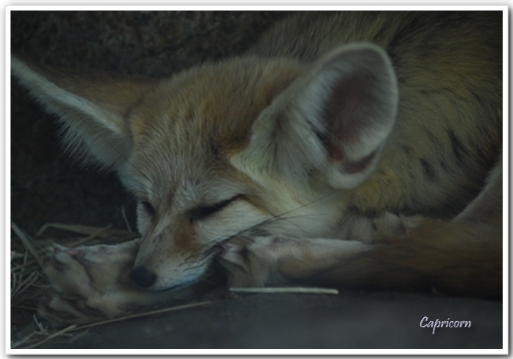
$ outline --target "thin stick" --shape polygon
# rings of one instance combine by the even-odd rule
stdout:
[[[231,292],[252,293],[303,293],[326,294],[338,294],[338,290],[334,289],[325,288],[303,287],[277,287],[255,288],[239,288],[233,287],[229,289]]]
[[[35,249],[30,242],[30,241],[22,231],[18,228],[16,224],[12,223],[11,227],[16,234],[20,239],[25,247],[30,252],[41,268],[43,268],[43,263],[39,255]]]
[[[17,291],[17,281],[18,276],[16,274],[12,274],[11,292],[11,298],[13,294],[13,293]]]
[[[24,254],[18,252],[12,251],[11,250],[11,255],[10,257],[11,261],[16,259],[23,258],[24,256]]]
[[[105,227],[97,227],[77,225],[73,225],[56,223],[47,223],[41,227],[36,236],[40,236],[45,231],[49,228],[53,228],[84,235],[91,235]]]
[[[78,333],[74,335],[69,339],[69,343],[72,343],[82,337],[88,334],[89,334],[89,330],[85,330],[82,332]]]
[[[11,308],[16,308],[28,310],[32,311],[36,311],[38,309],[35,307],[29,307],[21,305],[12,305]]]
[[[11,348],[13,349],[19,346],[30,339],[36,332],[32,332],[27,336],[19,341],[13,344],[12,344]]]
[[[44,339],[30,346],[23,348],[24,349],[31,349],[36,347],[44,343],[49,340],[61,335],[72,330],[76,327],[77,327],[77,324],[74,324],[60,331],[50,335]]]
[[[39,329],[41,333],[41,334],[48,335],[49,335],[47,328],[44,327],[37,319],[36,314],[33,314],[33,317],[34,321]]]
[[[129,232],[132,232],[132,230],[126,214],[125,206],[123,205],[121,208],[121,212],[126,225]]]
[[[11,272],[13,272],[17,271],[26,267],[38,263],[34,260],[27,262],[11,269]]]
[[[147,316],[169,312],[183,310],[191,308],[202,307],[207,307],[212,305],[212,302],[208,301],[203,301],[205,302],[201,302],[172,307],[163,309],[134,314],[126,316],[89,324],[80,326],[70,330],[74,330],[72,331],[93,327],[103,325],[135,318]]]
[[[95,237],[111,228],[112,226],[113,225],[108,225],[108,226],[101,228],[87,237],[81,239],[73,243],[69,244],[69,247],[75,247],[88,241],[95,238]]]
[[[13,300],[17,297],[34,283],[39,277],[39,273],[37,272],[32,272],[23,282],[18,285],[11,295],[11,300]]]

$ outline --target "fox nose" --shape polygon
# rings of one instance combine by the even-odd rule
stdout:
[[[139,286],[145,288],[152,286],[155,282],[157,278],[157,275],[149,270],[143,266],[138,266],[133,269],[130,274],[130,278]]]

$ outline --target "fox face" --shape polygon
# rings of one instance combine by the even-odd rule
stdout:
[[[117,171],[122,182],[139,200],[137,211],[138,227],[142,237],[131,278],[142,287],[158,290],[182,287],[198,280],[207,270],[222,242],[238,234],[257,235],[317,236],[332,235],[345,208],[346,191],[364,181],[374,170],[387,137],[394,124],[397,101],[397,84],[389,59],[383,50],[371,44],[358,44],[339,48],[312,65],[305,65],[290,59],[267,60],[252,58],[236,59],[217,64],[208,64],[162,81],[154,81],[94,74],[77,74],[32,64],[13,58],[12,69],[20,79],[49,110],[58,114],[67,130],[67,140],[72,150]]]

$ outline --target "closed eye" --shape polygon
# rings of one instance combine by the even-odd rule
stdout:
[[[190,211],[189,214],[189,220],[191,223],[197,220],[203,220],[226,207],[232,202],[241,196],[235,196],[230,199],[218,202],[210,206],[199,207]]]
[[[141,201],[141,203],[144,209],[149,216],[154,217],[156,213],[155,209],[154,208],[149,202],[145,201]]]

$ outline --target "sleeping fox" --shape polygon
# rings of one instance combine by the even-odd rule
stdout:
[[[336,12],[295,14],[274,25],[246,55],[200,66],[164,79],[143,79],[112,74],[58,69],[11,57],[12,72],[41,104],[58,116],[65,129],[65,141],[74,154],[114,170],[128,190],[138,198],[138,229],[142,238],[121,245],[69,248],[56,246],[46,272],[55,289],[43,305],[43,313],[59,322],[86,322],[98,317],[112,317],[195,285],[208,273],[212,263],[220,263],[228,270],[232,286],[321,285],[341,288],[426,289],[448,294],[496,297],[502,294],[502,11],[467,12]]]

